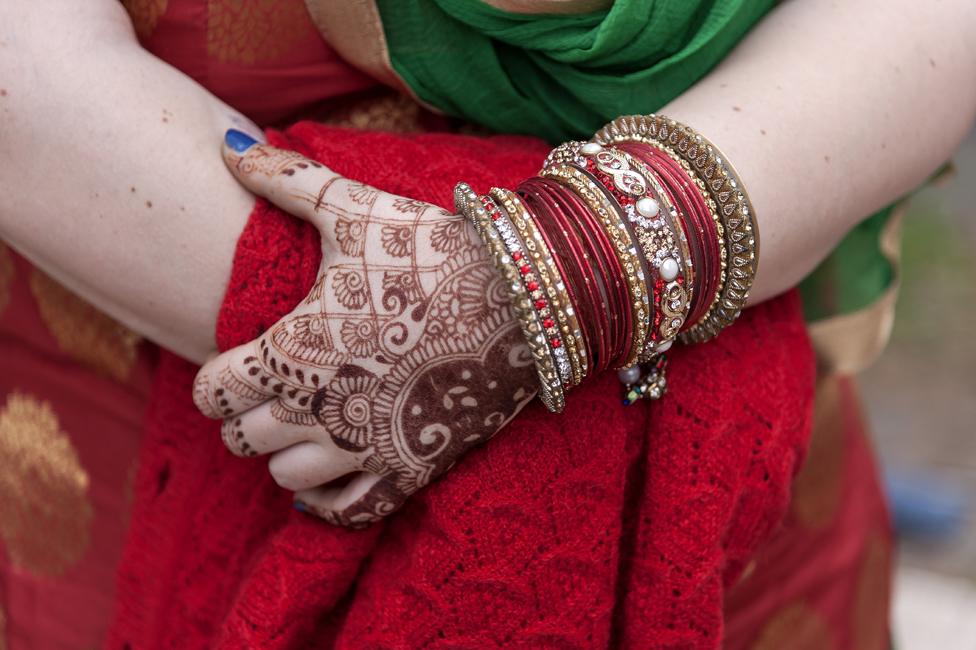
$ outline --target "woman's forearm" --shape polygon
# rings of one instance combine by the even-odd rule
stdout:
[[[761,258],[751,302],[762,301],[795,285],[816,266],[858,221],[922,184],[952,154],[973,123],[976,112],[976,6],[969,0],[951,0],[922,4],[908,0],[795,0],[785,3],[764,20],[715,71],[660,112],[692,125],[722,148],[739,171],[754,202],[762,236]]]
[[[122,6],[110,0],[82,3],[39,3],[7,0],[0,9],[0,180],[0,236],[61,282],[133,329],[189,358],[201,361],[212,348],[216,317],[229,274],[236,241],[253,203],[253,197],[239,186],[221,162],[219,144],[227,127],[246,128],[246,121],[190,79],[146,53],[136,42]]]

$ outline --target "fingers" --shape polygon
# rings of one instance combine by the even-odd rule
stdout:
[[[235,177],[250,191],[267,199],[286,212],[313,223],[320,228],[335,220],[337,205],[347,194],[345,187],[349,182],[328,168],[295,152],[281,149],[265,144],[259,144],[247,134],[231,129],[225,137],[223,148],[224,160]]]
[[[361,472],[353,477],[348,484],[342,487],[320,487],[297,492],[295,496],[296,508],[319,517],[330,523],[351,527],[362,527],[379,520],[398,509],[404,502],[407,496],[395,486],[389,477],[384,477],[368,472]]]
[[[343,451],[334,446],[329,447],[311,442],[304,442],[290,447],[273,455],[269,462],[269,470],[275,480],[281,487],[295,491],[304,490],[327,483],[359,469],[359,463],[354,455]]]
[[[225,419],[221,430],[223,442],[233,454],[243,457],[257,456],[281,450],[292,445],[313,439],[318,424],[313,414],[309,411],[302,413],[294,411],[277,399],[259,405],[238,415]]]
[[[244,412],[276,396],[270,381],[260,368],[258,356],[258,341],[253,341],[223,353],[208,362],[200,369],[194,382],[193,397],[196,406],[205,416],[216,419],[228,418]]]

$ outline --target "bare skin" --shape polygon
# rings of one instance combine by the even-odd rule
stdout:
[[[212,350],[216,314],[230,268],[234,245],[252,201],[223,168],[215,147],[225,128],[242,120],[202,88],[140,50],[116,2],[71,3],[6,0],[0,12],[0,236],[93,303],[154,340],[199,362]],[[969,0],[945,0],[924,5],[908,0],[794,0],[780,6],[714,71],[661,111],[706,133],[735,164],[751,195],[763,234],[762,259],[752,297],[755,303],[788,289],[808,273],[860,219],[917,186],[949,157],[972,124],[976,108],[976,42],[976,6]],[[330,452],[338,434],[330,424],[306,439],[325,457],[308,465],[332,477],[341,467],[362,467]],[[296,442],[285,427],[271,431],[262,452],[282,448],[281,439]],[[521,382],[519,373],[498,374],[511,396]],[[332,315],[342,294],[337,292],[315,306]],[[378,250],[360,253],[367,269],[383,248],[382,231]],[[396,219],[384,209],[367,216],[377,224]],[[276,476],[297,488],[290,473],[272,461]],[[410,233],[418,251],[426,238],[416,229]],[[349,209],[337,195],[329,196],[337,210]],[[375,364],[364,367],[378,377],[384,370]],[[404,262],[401,271],[420,272]],[[157,119],[166,109],[174,119]]]

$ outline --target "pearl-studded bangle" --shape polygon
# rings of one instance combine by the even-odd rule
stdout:
[[[606,146],[629,140],[657,146],[669,147],[688,165],[687,169],[700,179],[715,204],[722,229],[722,236],[728,247],[728,281],[724,283],[712,308],[706,317],[681,334],[682,341],[701,342],[711,338],[736,319],[745,305],[758,267],[759,247],[759,234],[753,208],[740,178],[732,165],[715,145],[688,126],[659,115],[620,117],[607,124],[595,134],[594,141]]]
[[[639,358],[640,362],[647,362],[670,348],[688,313],[693,282],[685,273],[691,270],[690,259],[680,244],[687,246],[687,239],[680,225],[678,211],[653,174],[638,160],[621,150],[604,148],[596,143],[589,143],[580,148],[590,153],[585,154],[587,169],[596,175],[606,190],[618,204],[641,247],[647,266],[653,277],[652,289],[654,314],[647,341]],[[632,182],[625,182],[629,176]]]

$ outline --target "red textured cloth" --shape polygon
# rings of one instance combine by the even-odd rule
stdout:
[[[535,402],[491,442],[468,455],[448,475],[415,496],[392,518],[361,532],[336,528],[291,510],[290,495],[271,482],[264,459],[236,459],[222,448],[218,424],[195,413],[190,396],[195,367],[170,355],[162,360],[136,484],[133,523],[120,571],[118,609],[109,645],[127,648],[282,648],[303,647],[382,648],[590,647],[715,648],[721,643],[723,592],[782,518],[809,433],[815,367],[797,296],[792,293],[749,310],[713,343],[675,350],[669,369],[669,393],[661,402],[622,407],[618,380],[609,372],[570,394],[565,414],[553,416]],[[464,178],[476,188],[509,186],[536,172],[549,147],[540,141],[513,137],[478,138],[445,134],[403,135],[353,132],[302,122],[270,140],[323,161],[342,174],[392,192],[450,207],[454,181]],[[234,271],[220,317],[218,339],[223,349],[250,340],[293,307],[310,287],[321,255],[314,230],[260,201],[239,243]]]

